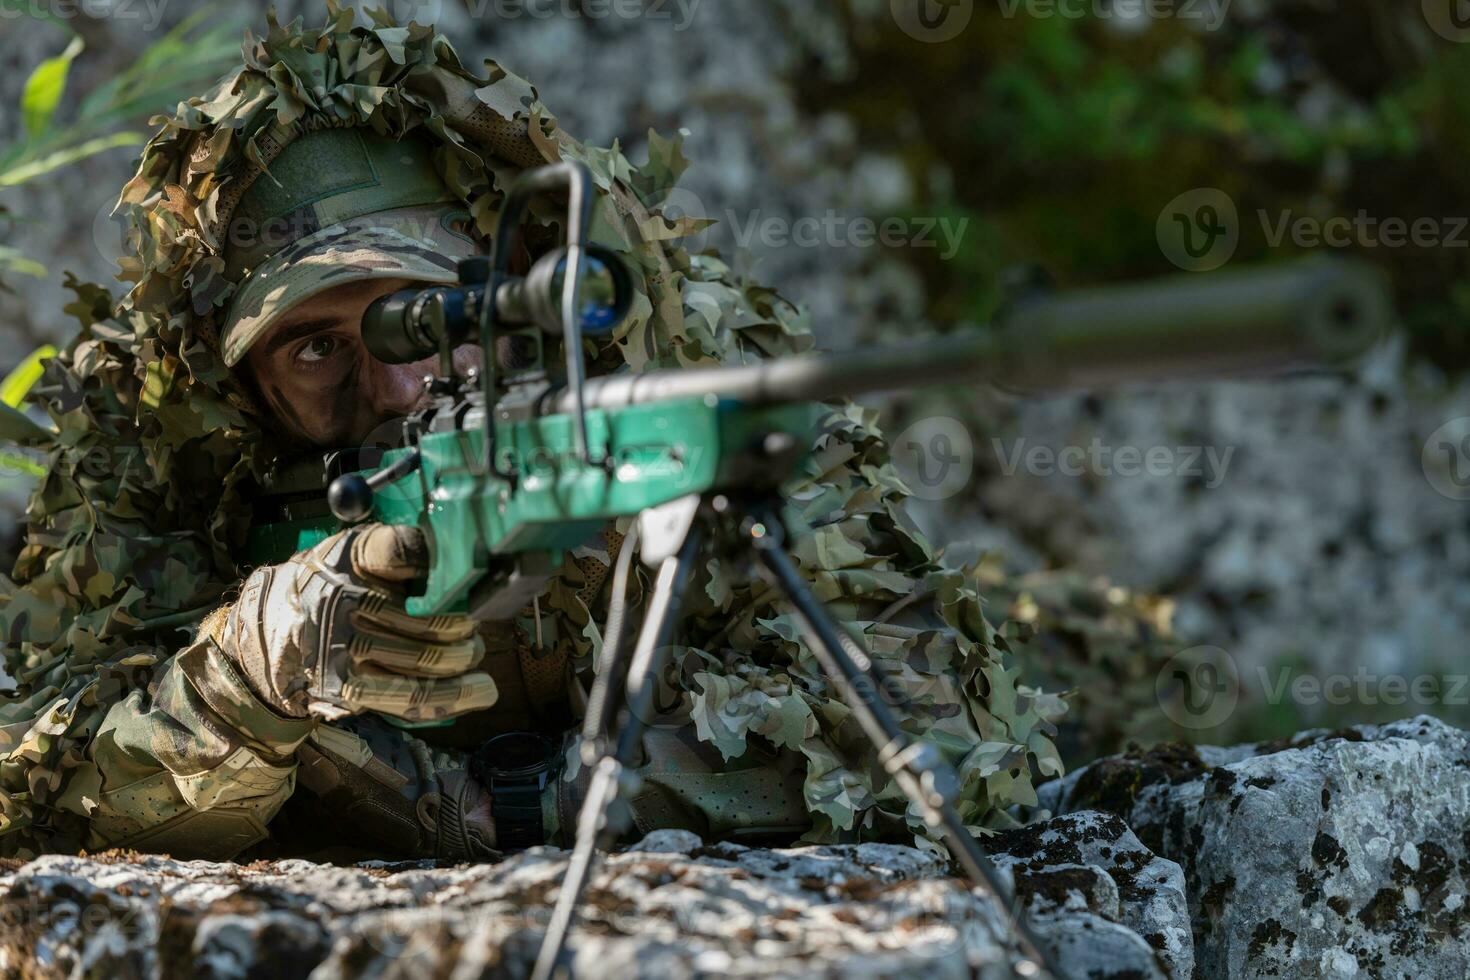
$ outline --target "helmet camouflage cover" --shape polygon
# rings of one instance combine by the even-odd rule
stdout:
[[[10,581],[0,576],[0,633],[17,693],[0,708],[0,852],[22,855],[79,848],[101,780],[86,751],[108,708],[151,677],[239,582],[251,493],[273,458],[272,440],[250,395],[225,364],[218,334],[234,290],[219,235],[245,191],[293,137],[324,128],[369,127],[381,136],[429,136],[434,164],[483,237],[492,233],[507,184],[524,168],[561,159],[581,160],[593,170],[600,192],[594,236],[643,273],[632,315],[594,355],[593,372],[743,361],[804,351],[813,345],[801,312],[768,287],[735,278],[717,256],[690,254],[679,242],[703,223],[665,217],[660,208],[687,163],[679,143],[650,135],[649,163],[634,167],[619,149],[586,147],[562,132],[529,83],[488,60],[480,73],[463,66],[446,39],[428,26],[399,26],[377,13],[372,27],[354,26],[354,11],[331,4],[321,29],[270,22],[265,37],[246,36],[243,65],[207,94],[182,103],[148,144],[119,204],[132,225],[123,299],[69,277],[81,333],[52,365],[42,396],[54,425],[47,474],[30,502],[28,538]],[[1061,767],[1051,736],[1063,702],[1020,685],[1003,638],[986,620],[974,576],[943,569],[901,508],[906,492],[870,412],[845,404],[830,412],[806,471],[787,494],[805,532],[796,536],[795,555],[821,597],[862,630],[914,704],[905,725],[935,741],[960,768],[963,815],[976,826],[1005,821],[1005,807],[1034,802],[1032,774],[1056,775]],[[814,840],[849,831],[925,830],[876,759],[787,615],[767,592],[711,561],[696,584],[690,626],[667,677],[676,711],[727,757],[741,756],[753,742],[802,754]],[[584,670],[600,644],[594,588],[610,556],[592,547],[578,552],[542,601]],[[532,218],[548,241],[558,233],[550,211]]]

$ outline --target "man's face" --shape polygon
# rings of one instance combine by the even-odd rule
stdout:
[[[423,378],[437,372],[437,356],[409,365],[388,365],[374,358],[361,339],[361,319],[368,308],[377,298],[417,285],[409,280],[395,279],[349,283],[320,294],[293,307],[248,352],[245,363],[271,413],[285,434],[322,448],[361,446],[380,425],[423,407],[427,399]],[[481,355],[478,346],[463,346],[454,353],[455,368],[462,374],[478,364]]]

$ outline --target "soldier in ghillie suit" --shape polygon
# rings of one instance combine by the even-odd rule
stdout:
[[[587,345],[596,372],[740,363],[811,348],[801,312],[768,287],[736,278],[718,258],[679,245],[700,224],[659,210],[686,164],[679,143],[650,137],[650,162],[636,168],[617,150],[585,147],[560,130],[529,84],[490,61],[476,74],[431,27],[353,27],[353,11],[330,7],[322,30],[271,22],[265,38],[246,38],[243,66],[208,94],[182,104],[148,145],[119,205],[132,224],[126,297],[72,281],[82,333],[52,365],[41,395],[54,425],[47,475],[31,502],[27,543],[0,600],[0,632],[18,695],[0,708],[0,850],[8,854],[121,847],[223,859],[261,850],[476,859],[543,842],[566,843],[583,776],[566,748],[601,640],[609,564],[623,541],[617,527],[570,555],[566,572],[515,621],[412,620],[401,610],[405,583],[424,573],[425,542],[417,530],[369,526],[348,531],[278,567],[242,567],[253,502],[274,466],[321,448],[356,444],[419,403],[421,367],[389,368],[365,353],[357,323],[370,300],[408,284],[453,281],[457,259],[485,250],[508,185],[525,168],[571,159],[591,167],[600,191],[594,235],[640,274],[633,313],[613,337]],[[711,561],[696,581],[690,619],[666,675],[634,809],[638,830],[681,826],[710,837],[921,840],[926,833],[769,590]],[[1004,822],[1010,805],[1034,803],[1033,778],[1061,772],[1052,737],[1062,701],[1020,686],[1004,642],[984,617],[973,578],[945,569],[902,511],[906,492],[868,411],[833,407],[803,476],[786,490],[800,526],[795,555],[818,593],[900,680],[913,707],[903,722],[945,752],[962,776],[961,815],[976,828]],[[318,641],[326,611],[350,612],[358,638],[344,651]],[[526,260],[561,236],[553,217],[536,216]],[[322,682],[332,657],[351,659],[345,686]],[[451,726],[406,729],[399,723],[449,718]]]

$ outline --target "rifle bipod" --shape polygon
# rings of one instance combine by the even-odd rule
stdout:
[[[691,577],[704,536],[700,521],[706,502],[694,496],[639,515],[644,562],[658,569],[655,587],[631,659],[624,674],[620,629],[608,629],[597,683],[589,700],[582,741],[582,764],[595,767],[579,816],[575,844],[531,978],[545,980],[570,973],[561,956],[598,851],[610,849],[631,822],[625,800],[636,777],[631,773],[653,705],[654,688],[677,623],[682,597]],[[905,733],[878,692],[896,695],[881,669],[833,619],[807,585],[784,546],[785,532],[776,504],[764,499],[737,513],[730,497],[716,496],[707,503],[708,513],[737,528],[740,541],[767,579],[793,607],[798,625],[826,674],[839,689],[878,752],[885,769],[923,813],[927,824],[941,833],[955,861],[977,888],[991,897],[1009,920],[1022,955],[1012,969],[1019,978],[1066,978],[1037,941],[1020,908],[954,807],[958,778],[936,748]],[[613,601],[617,603],[634,541],[631,534],[620,554]],[[616,711],[619,715],[616,743],[610,743],[607,725]],[[619,675],[624,678],[620,712],[612,694]]]

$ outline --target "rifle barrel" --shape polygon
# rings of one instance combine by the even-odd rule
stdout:
[[[1192,274],[1153,282],[1034,297],[1015,304],[996,327],[902,346],[790,358],[752,365],[660,371],[598,378],[587,383],[584,400],[588,409],[614,409],[635,404],[713,394],[756,404],[820,400],[908,387],[989,382],[1029,391],[1092,389],[1181,378],[1257,376],[1305,366],[1338,366],[1364,353],[1387,329],[1391,308],[1386,282],[1372,267],[1356,262],[1309,260],[1301,263],[1228,273]],[[575,412],[575,397],[564,389],[552,392],[542,406],[557,414]]]

